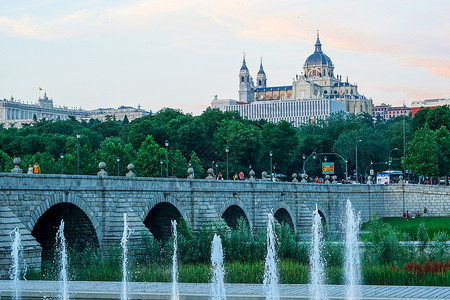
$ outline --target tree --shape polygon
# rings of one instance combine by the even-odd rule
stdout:
[[[441,126],[436,132],[436,138],[438,146],[438,161],[439,174],[448,178],[450,171],[450,132],[445,126]]]
[[[438,130],[440,127],[445,126],[450,129],[450,111],[449,106],[439,106],[427,111],[426,121],[428,124],[431,130]]]
[[[342,133],[333,146],[333,152],[338,153],[348,160],[348,166],[349,174],[354,168],[356,171],[356,147],[358,151],[358,175],[365,175],[364,173],[371,161],[377,164],[387,161],[389,154],[389,145],[383,137],[382,133],[374,128],[360,128],[362,129]]]
[[[180,150],[176,149],[177,150],[171,150],[169,154],[170,160],[169,166],[171,171],[170,174],[178,178],[184,178],[187,176],[187,172],[188,164],[186,159],[183,155]]]
[[[151,135],[148,135],[145,140],[142,144],[137,153],[137,157],[133,164],[135,165],[135,172],[137,176],[144,177],[160,177],[160,159],[165,158],[165,149],[159,147]]]
[[[152,122],[153,116],[148,115],[142,118],[136,119],[123,129],[120,135],[124,142],[132,144],[133,148],[137,151],[146,139],[148,135],[154,136],[157,132]]]
[[[244,126],[240,121],[233,120],[223,122],[217,130],[214,137],[215,143],[217,149],[224,149],[228,145],[230,149],[229,159],[230,165],[230,170],[237,172],[247,170],[251,164],[256,171],[261,172],[263,168],[260,163],[261,138],[261,134],[257,127],[253,125],[248,125]]]
[[[205,174],[204,172],[205,172],[204,168],[200,159],[195,152],[196,151],[192,151],[190,156],[190,160],[191,166],[194,170],[194,175],[198,178],[203,178]]]
[[[436,135],[426,124],[423,128],[418,129],[415,133],[412,141],[408,143],[407,148],[408,154],[404,161],[404,167],[412,170],[416,174],[431,177],[438,176],[439,172],[438,165],[438,147]]]
[[[136,153],[130,143],[126,145],[120,138],[116,137],[112,137],[108,138],[101,143],[100,147],[97,151],[96,155],[98,162],[102,161],[106,163],[109,175],[117,176],[117,157],[120,157],[119,166],[120,175],[123,176],[127,173],[127,165],[136,159]]]
[[[261,141],[262,153],[261,164],[263,165],[263,169],[269,173],[271,172],[269,164],[270,157],[268,152],[272,151],[273,155],[273,160],[277,165],[277,172],[287,174],[289,170],[292,173],[292,163],[295,157],[298,142],[298,138],[296,136],[296,131],[291,124],[285,121],[283,121],[276,124],[272,123],[267,123],[262,126],[261,135]]]
[[[108,137],[118,137],[120,132],[122,128],[121,124],[119,122],[111,121],[107,121],[94,125],[91,129],[95,131],[102,135],[103,139],[107,138]]]
[[[10,171],[13,167],[13,162],[12,164],[13,159],[12,158],[8,156],[8,154],[1,150],[0,151],[0,172],[4,172],[5,173],[10,172]]]

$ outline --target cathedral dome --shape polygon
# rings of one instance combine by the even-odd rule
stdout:
[[[314,53],[307,58],[304,65],[306,68],[307,66],[320,65],[333,66],[331,59],[326,55],[322,52],[321,45],[319,38],[319,36],[317,36],[316,44],[315,45],[315,49]]]

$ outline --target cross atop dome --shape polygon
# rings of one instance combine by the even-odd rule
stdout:
[[[319,30],[317,30],[317,37],[315,45],[315,52],[320,53],[322,53],[321,44],[319,37]]]

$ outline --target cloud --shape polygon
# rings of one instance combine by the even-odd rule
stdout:
[[[410,64],[414,66],[425,68],[437,76],[442,77],[450,78],[450,60],[440,59],[424,59],[418,58],[413,60],[412,61],[411,59]]]
[[[129,29],[140,30],[146,30],[157,29],[161,31],[173,30],[175,24],[179,26],[178,18],[187,19],[182,15],[198,1],[194,0],[178,1],[152,1],[137,1],[124,5],[118,5],[86,10],[76,10],[75,12],[55,17],[48,16],[45,18],[36,16],[32,17],[28,16],[18,17],[0,17],[0,30],[12,36],[18,36],[41,40],[57,39],[88,34],[94,29],[105,32],[110,32],[112,28],[119,29],[124,27]],[[184,24],[182,26],[189,27]]]

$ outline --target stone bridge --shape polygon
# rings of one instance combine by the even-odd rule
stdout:
[[[222,181],[198,179],[144,178],[56,175],[3,174],[0,177],[0,278],[6,278],[9,269],[11,240],[9,234],[16,226],[20,229],[26,262],[30,266],[39,268],[42,260],[52,253],[55,242],[55,234],[62,218],[65,223],[65,235],[68,243],[81,249],[88,244],[103,249],[118,245],[123,232],[123,214],[127,214],[129,225],[134,231],[131,238],[137,245],[142,238],[142,232],[150,232],[156,239],[166,239],[170,234],[170,220],[182,218],[195,230],[208,222],[222,219],[233,228],[239,218],[243,218],[255,232],[266,227],[268,213],[272,212],[280,223],[286,223],[298,234],[308,234],[311,226],[312,212],[317,204],[323,221],[332,232],[339,233],[345,200],[350,199],[355,208],[360,211],[363,222],[368,221],[371,216],[400,216],[407,209],[412,213],[426,206],[431,216],[449,216],[450,187],[415,185],[351,185],[250,181]]]

